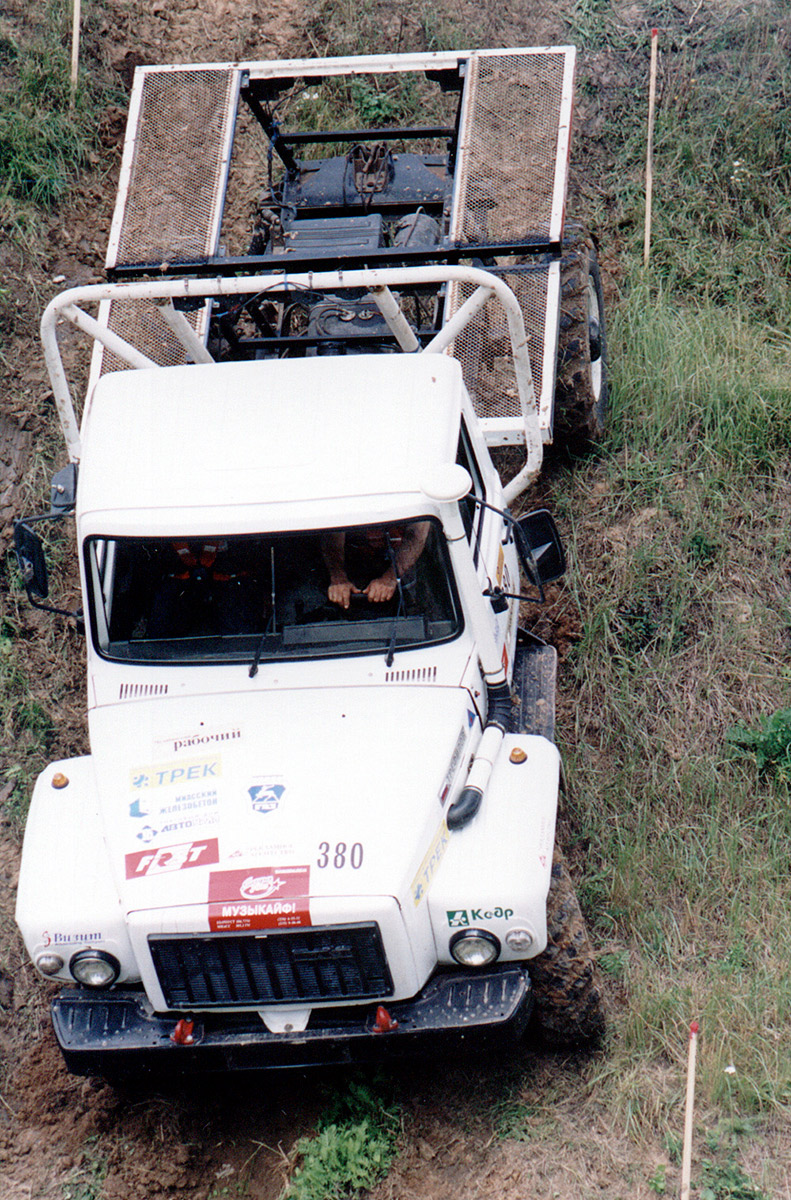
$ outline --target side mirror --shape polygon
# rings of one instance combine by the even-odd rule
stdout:
[[[521,564],[531,582],[541,587],[562,577],[566,569],[566,561],[564,549],[554,520],[547,509],[537,510],[518,519],[516,523],[517,534],[516,545]]]
[[[41,540],[35,532],[22,521],[16,521],[14,527],[14,539],[16,555],[23,581],[30,601],[35,604],[36,600],[46,599],[48,595],[48,578],[44,550]]]

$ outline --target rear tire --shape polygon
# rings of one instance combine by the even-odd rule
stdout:
[[[608,394],[607,349],[601,276],[595,248],[591,239],[580,230],[575,230],[565,239],[561,268],[561,305],[553,435],[555,443],[566,445],[577,451],[585,451],[602,438],[605,430]]]
[[[533,1026],[543,1041],[552,1047],[563,1048],[595,1044],[601,1041],[605,1032],[605,1008],[601,983],[593,951],[571,878],[561,851],[555,849],[550,887],[547,903],[547,919],[548,941],[546,950],[528,963],[534,991]]]

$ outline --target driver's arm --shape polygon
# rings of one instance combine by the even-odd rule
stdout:
[[[337,604],[345,609],[349,608],[351,594],[359,594],[359,589],[349,580],[345,567],[345,533],[341,531],[332,531],[323,535],[321,545],[322,555],[330,576],[330,582],[328,590],[328,597],[330,601]]]
[[[400,545],[395,555],[398,574],[399,578],[407,573],[417,562],[425,546],[430,527],[430,522],[412,522],[404,530]],[[388,602],[395,593],[397,582],[396,573],[391,565],[380,577],[371,581],[365,589],[365,593],[372,602]]]

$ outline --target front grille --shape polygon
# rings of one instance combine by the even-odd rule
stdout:
[[[378,925],[373,922],[316,928],[239,934],[149,936],[148,941],[157,976],[169,1009],[192,1007],[263,1006],[273,1004],[295,1004],[345,1000],[366,1000],[390,995],[393,989]]]

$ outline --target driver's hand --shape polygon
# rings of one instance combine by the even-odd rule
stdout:
[[[365,589],[365,594],[371,602],[377,603],[389,601],[394,595],[396,588],[396,582],[391,574],[386,574],[379,578],[371,581]]]
[[[328,597],[331,602],[336,604],[345,609],[350,608],[350,598],[352,594],[360,594],[360,590],[351,581],[347,580],[342,582],[333,583],[329,586],[328,593]]]

